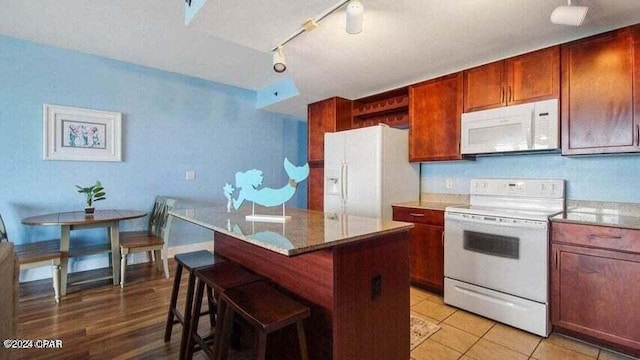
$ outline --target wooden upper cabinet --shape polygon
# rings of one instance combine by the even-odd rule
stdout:
[[[351,101],[343,98],[336,97],[313,103],[308,105],[308,161],[311,163],[322,163],[324,160],[324,134],[327,132],[333,132],[350,129],[351,125]]]
[[[560,91],[560,50],[558,46],[544,49],[512,58],[506,60],[507,79],[506,100],[508,105],[514,105],[534,101],[558,98]]]
[[[462,111],[462,72],[431,80],[411,86],[409,90],[409,160],[413,162],[439,160],[454,160],[461,159],[460,148],[460,123]]]
[[[351,115],[352,101],[346,99],[335,97],[307,105],[308,107],[308,161],[310,165],[310,174],[308,180],[308,202],[307,207],[311,210],[323,210],[324,172],[323,166],[324,158],[324,134],[328,132],[333,132],[350,129],[351,127]]]
[[[559,81],[560,73],[560,51],[558,46],[555,46],[470,69],[464,71],[464,112],[469,112],[547,99],[559,98],[560,89]]]
[[[504,81],[505,76],[504,61],[499,61],[464,71],[464,112],[475,111],[504,106]]]
[[[640,110],[640,96],[635,95],[634,84],[640,85],[640,63],[634,70],[634,61],[640,60],[640,46],[637,26],[633,28],[626,28],[576,41],[562,46],[562,155],[618,153],[625,152],[638,152]]]

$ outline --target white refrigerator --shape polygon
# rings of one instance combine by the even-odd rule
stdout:
[[[408,130],[392,128],[384,125],[383,125],[325,134],[324,145],[324,212],[387,219],[392,219],[392,204],[396,202],[419,200],[419,164],[413,164],[408,162]]]

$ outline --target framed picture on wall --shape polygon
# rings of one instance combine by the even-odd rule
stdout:
[[[44,160],[53,160],[94,161],[122,161],[121,150],[121,128],[122,114],[120,113],[54,105],[44,104],[43,109]]]

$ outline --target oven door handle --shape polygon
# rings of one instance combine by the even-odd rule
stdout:
[[[503,227],[519,228],[532,229],[543,229],[547,228],[547,222],[538,221],[526,222],[518,221],[517,223],[500,221],[500,218],[496,217],[490,217],[496,220],[489,220],[475,219],[467,217],[465,219],[462,214],[457,214],[445,213],[445,221],[453,221],[459,223],[465,223],[485,225],[491,225]]]

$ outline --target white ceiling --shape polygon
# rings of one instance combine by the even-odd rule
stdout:
[[[307,103],[334,96],[358,98],[495,60],[612,29],[640,22],[640,0],[573,0],[574,5],[590,6],[585,24],[579,28],[550,24],[549,15],[556,6],[567,4],[562,0],[361,0],[365,7],[364,31],[358,35],[348,35],[344,30],[344,8],[326,18],[315,31],[303,34],[285,47],[288,69],[284,74],[275,74],[271,69],[271,54],[269,50],[294,32],[305,19],[317,16],[335,4],[338,0],[209,0],[189,26],[184,26],[184,2],[179,0],[0,0],[0,34],[116,59],[250,89],[258,90],[287,76],[292,76],[300,92],[299,96],[271,106],[269,110],[305,118]]]

